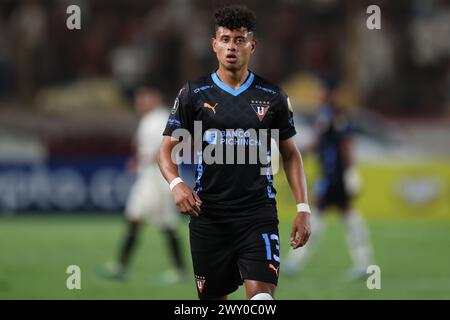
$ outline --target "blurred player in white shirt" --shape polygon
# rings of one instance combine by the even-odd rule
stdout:
[[[135,137],[136,155],[128,163],[128,168],[136,170],[137,179],[130,192],[125,211],[128,224],[127,233],[123,240],[117,263],[99,269],[100,275],[113,279],[124,279],[129,265],[130,257],[135,247],[141,223],[147,221],[155,225],[163,231],[168,243],[172,260],[175,266],[174,270],[169,270],[158,278],[163,283],[180,281],[186,273],[181,244],[176,229],[180,216],[173,202],[171,193],[159,170],[156,160],[162,136],[170,111],[162,105],[162,100],[159,92],[153,89],[141,88],[136,92],[134,105],[141,118]]]

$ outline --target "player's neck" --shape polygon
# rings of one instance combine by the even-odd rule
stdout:
[[[234,71],[219,67],[219,68],[216,73],[220,80],[228,86],[234,89],[238,89],[246,80],[249,74],[247,67]]]

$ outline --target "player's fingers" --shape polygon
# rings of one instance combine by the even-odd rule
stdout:
[[[197,200],[195,192],[192,192],[191,196],[194,203],[193,207],[194,207],[197,213],[200,214],[201,212],[200,204],[201,206],[201,200],[200,202]]]
[[[309,238],[309,235],[307,234],[305,234],[303,244],[304,245],[308,242]]]
[[[306,237],[305,242],[306,244],[309,239],[311,235],[311,232],[312,231],[308,230],[306,232],[305,238]]]
[[[308,241],[311,235],[311,229],[308,227],[304,229],[304,243],[305,245]]]
[[[195,202],[195,197],[194,199],[193,194],[190,194],[187,199],[191,208],[191,210],[197,214],[198,216],[199,212],[199,208],[196,201]]]
[[[182,199],[177,205],[177,206],[183,215],[184,214],[193,216],[197,216],[197,214],[192,210],[191,206],[187,200],[188,199]]]
[[[201,199],[199,197],[196,192],[192,192],[194,198],[197,204],[200,206],[202,203]]]
[[[190,216],[192,216],[197,217],[198,215],[198,213],[192,208],[187,208],[186,214]]]
[[[188,210],[185,205],[184,202],[179,202],[181,203],[177,204],[178,209],[179,209],[182,214],[188,214]]]
[[[296,236],[296,232],[294,231],[291,235],[290,240],[290,244],[292,248],[295,248],[297,241]]]
[[[193,215],[198,216],[199,214],[197,207],[197,206],[193,197],[189,195],[190,196],[187,196],[185,200],[186,206],[188,209],[190,214]]]
[[[199,215],[197,211],[192,207],[190,205],[186,206],[188,207],[187,210],[187,214],[191,215],[189,216],[193,216],[197,217]]]
[[[307,243],[308,239],[307,233],[303,233],[301,244],[300,246],[303,246]]]
[[[198,208],[194,205],[195,206],[192,206],[190,210],[190,214],[193,216],[199,216],[199,212],[200,213]]]
[[[291,231],[290,238],[291,243],[295,240],[297,229],[296,225],[294,224]]]
[[[299,228],[298,232],[298,236],[299,236],[295,244],[294,250],[295,249],[303,246],[305,242],[305,237],[304,230],[301,229],[303,228]]]
[[[194,211],[196,210],[191,209],[189,212],[189,215],[194,217],[198,217],[199,216],[198,212]]]

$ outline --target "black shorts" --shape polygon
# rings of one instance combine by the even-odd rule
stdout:
[[[201,221],[194,218],[189,222],[191,252],[198,295],[200,299],[212,299],[227,295],[233,292],[242,284],[245,279],[261,281],[277,285],[280,257],[280,246],[278,230],[278,220],[276,216],[276,209],[263,208],[258,210],[275,210],[274,217],[268,218],[268,215],[263,215],[264,219],[257,216],[240,218],[237,216],[233,219],[211,219],[207,221]]]
[[[317,186],[315,195],[316,205],[320,212],[328,207],[334,205],[338,206],[340,209],[344,210],[348,208],[350,201],[350,197],[346,191],[343,179],[339,179],[331,184],[327,179],[322,178]]]

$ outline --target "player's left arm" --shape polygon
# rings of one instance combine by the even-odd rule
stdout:
[[[286,176],[297,203],[308,203],[306,178],[303,167],[303,161],[300,153],[292,137],[281,141],[280,140],[279,147]],[[291,235],[291,246],[295,249],[304,246],[308,240],[311,234],[310,219],[310,213],[304,212],[298,212],[293,223]]]
[[[274,99],[276,114],[274,121],[274,128],[279,129],[279,148],[283,161],[285,171],[291,190],[292,190],[297,204],[308,204],[306,179],[303,167],[303,161],[300,153],[294,141],[293,137],[296,133],[293,115],[293,110],[289,98],[283,90],[280,90],[280,94]],[[299,211],[293,222],[291,237],[291,246],[295,249],[306,244],[311,234],[310,221],[310,213]],[[299,210],[306,210],[304,207]]]

